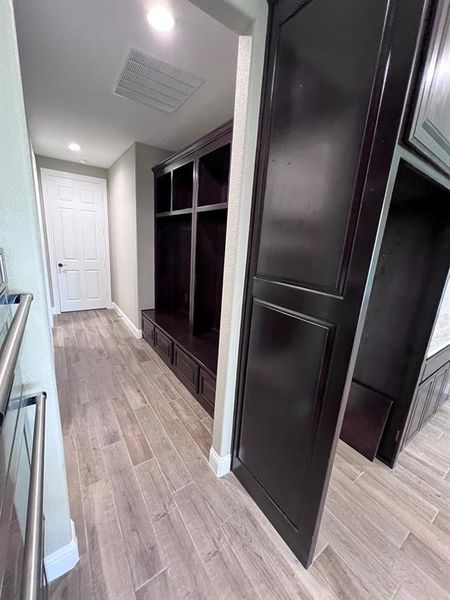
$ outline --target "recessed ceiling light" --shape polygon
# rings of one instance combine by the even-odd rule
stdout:
[[[155,6],[148,11],[147,15],[147,19],[150,25],[155,29],[159,31],[166,32],[172,30],[175,24],[174,18],[171,12],[165,8],[161,6]]]
[[[79,144],[73,142],[68,145],[68,149],[72,150],[73,151],[77,152],[81,150],[81,148]]]

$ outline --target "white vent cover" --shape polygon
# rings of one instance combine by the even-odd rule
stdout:
[[[114,93],[169,113],[173,113],[196,91],[205,80],[198,76],[183,71],[171,65],[144,53],[132,47]]]

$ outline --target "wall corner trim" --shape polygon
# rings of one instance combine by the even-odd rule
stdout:
[[[71,519],[71,539],[69,543],[50,554],[45,557],[44,560],[47,579],[50,582],[55,580],[71,570],[75,567],[79,560],[78,544],[73,521]]]
[[[221,457],[211,446],[209,457],[209,463],[212,469],[217,477],[222,477],[230,472],[231,466],[231,453]]]
[[[124,322],[127,327],[133,334],[137,339],[142,338],[142,330],[138,329],[125,313],[121,310],[119,306],[114,302],[112,302],[112,307],[118,315],[118,316],[122,318]]]

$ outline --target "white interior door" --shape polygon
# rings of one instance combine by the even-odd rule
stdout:
[[[61,312],[69,311],[104,308],[109,306],[109,273],[106,198],[104,180],[56,172],[46,171],[44,190],[46,201],[47,229],[51,226],[52,232],[48,231],[49,237],[49,246],[53,240],[53,251],[49,259],[55,263],[52,267],[53,280],[57,287],[53,292],[59,296]]]

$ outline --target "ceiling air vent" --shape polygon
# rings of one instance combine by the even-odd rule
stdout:
[[[205,80],[198,76],[186,72],[142,52],[132,48],[129,54],[124,68],[114,93],[144,104],[156,109],[171,113],[178,109],[200,86]]]

